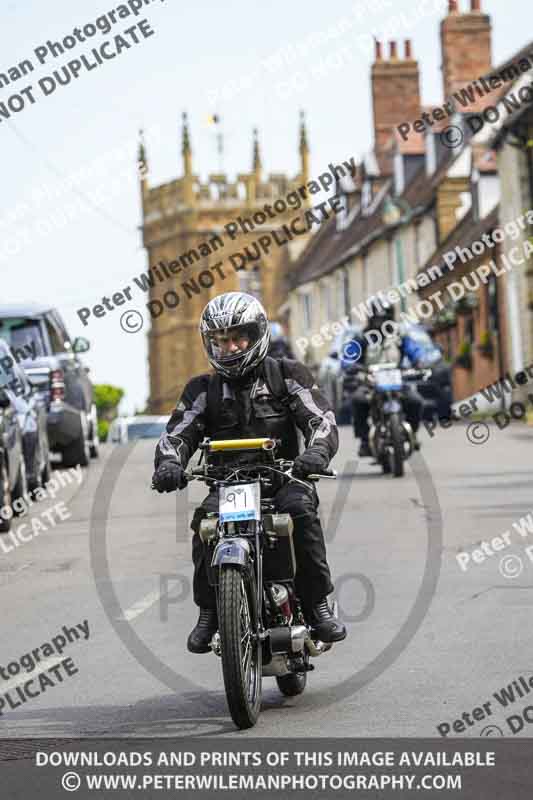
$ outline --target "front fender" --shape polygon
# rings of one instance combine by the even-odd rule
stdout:
[[[222,540],[216,545],[211,563],[211,567],[219,567],[228,564],[233,564],[242,567],[246,567],[250,560],[250,544],[246,539],[237,537],[235,538]]]

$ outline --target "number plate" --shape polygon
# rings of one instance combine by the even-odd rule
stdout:
[[[259,520],[261,511],[260,502],[260,482],[224,487],[220,487],[219,492],[219,518],[221,522],[248,520]]]
[[[400,390],[402,387],[402,377],[401,370],[397,369],[391,370],[379,370],[376,374],[376,384],[380,389],[393,390]]]

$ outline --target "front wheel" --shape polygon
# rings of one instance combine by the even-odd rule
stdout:
[[[389,421],[390,429],[391,444],[389,452],[391,461],[391,466],[394,477],[402,477],[404,474],[404,461],[405,457],[403,429],[398,414],[395,413],[390,415]]]
[[[226,565],[220,569],[218,616],[223,673],[226,695],[231,716],[236,725],[241,729],[246,729],[254,726],[259,716],[261,700],[262,660],[262,649],[259,642],[255,637],[257,616],[256,609],[255,582],[252,576],[233,565]]]

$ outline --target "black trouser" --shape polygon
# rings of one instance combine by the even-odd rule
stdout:
[[[369,424],[368,419],[370,412],[370,392],[364,387],[359,387],[354,393],[352,400],[353,428],[355,437],[359,438],[363,441],[368,441],[369,431]],[[423,401],[414,386],[408,386],[402,393],[402,406],[406,420],[411,426],[415,434],[418,429],[421,421]]]
[[[295,581],[296,592],[306,610],[334,590],[327,561],[323,530],[317,513],[318,497],[314,490],[309,490],[300,484],[286,484],[276,492],[272,499],[277,512],[290,514],[294,523],[293,539],[297,566]],[[209,583],[206,569],[204,545],[198,533],[201,520],[209,512],[218,512],[218,494],[212,491],[195,511],[191,525],[194,532],[192,543],[192,555],[194,566],[193,591],[194,602],[199,606],[205,608],[216,608],[215,590]]]

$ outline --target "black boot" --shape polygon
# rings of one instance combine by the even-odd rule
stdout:
[[[372,452],[370,448],[368,439],[362,439],[358,454],[359,457],[368,457],[372,456]]]
[[[347,634],[345,626],[335,617],[328,604],[326,597],[313,606],[310,612],[307,616],[307,621],[311,625],[313,633],[317,639],[325,643],[329,643],[343,640]]]
[[[198,622],[189,635],[187,642],[187,649],[191,652],[197,654],[206,653],[211,650],[210,645],[212,637],[218,628],[217,609],[204,608],[200,608]]]

